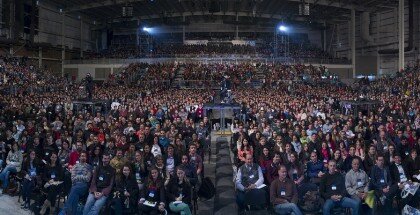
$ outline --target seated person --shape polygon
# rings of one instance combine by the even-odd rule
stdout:
[[[297,188],[293,180],[287,178],[287,170],[284,165],[280,165],[278,171],[279,177],[271,183],[270,188],[270,200],[273,205],[276,214],[288,214],[293,213],[296,215],[302,215],[301,211],[297,206],[298,197]]]
[[[389,168],[390,168],[391,178],[393,182],[393,183],[398,185],[399,191],[403,190],[405,185],[411,183],[411,178],[408,173],[407,168],[403,165],[402,164],[401,159],[402,159],[400,154],[396,153],[395,155],[394,153],[394,163],[391,164]],[[415,194],[415,195],[403,199],[403,202],[408,204],[416,208],[419,201],[420,194],[420,190],[418,189]]]
[[[43,191],[47,196],[41,208],[40,215],[44,215],[48,207],[49,208],[50,206],[50,211],[54,212],[55,208],[55,205],[57,196],[60,191],[61,186],[62,188],[62,183],[64,179],[64,171],[63,167],[59,164],[58,157],[58,155],[54,152],[53,151],[50,155],[50,162],[45,165],[44,170],[42,177],[43,185]]]
[[[25,161],[22,166],[21,174],[24,178],[23,181],[22,190],[23,206],[24,209],[28,209],[30,204],[31,196],[32,193],[34,189],[38,182],[40,182],[41,168],[41,162],[36,157],[36,153],[33,149],[29,151],[29,156]]]
[[[102,163],[97,166],[93,172],[93,174],[90,188],[89,189],[89,193],[84,209],[83,214],[95,215],[99,213],[99,212],[106,202],[107,198],[111,191],[114,184],[115,172],[114,168],[109,165],[110,161],[110,155],[105,153],[102,157]]]
[[[310,156],[310,160],[311,161],[307,162],[307,174],[309,178],[310,182],[318,184],[323,176],[325,175],[325,170],[323,162],[319,161],[318,158],[317,153],[315,152],[311,152]]]
[[[319,190],[321,195],[325,200],[323,208],[323,215],[329,215],[332,208],[334,207],[351,208],[353,215],[359,215],[359,207],[360,203],[353,199],[346,197],[347,191],[346,193],[345,181],[344,177],[340,173],[336,171],[336,161],[331,159],[328,163],[328,171],[321,179]]]
[[[359,159],[353,159],[352,162],[352,169],[348,171],[345,177],[345,183],[346,189],[351,198],[359,202],[364,201],[367,195],[369,178],[365,171],[361,169],[360,168],[360,163]]]
[[[142,214],[157,214],[165,212],[165,199],[164,180],[159,174],[158,170],[155,166],[150,169],[150,173],[145,183],[144,189],[140,192],[139,209]]]
[[[169,203],[169,207],[172,212],[180,213],[186,215],[191,215],[190,204],[191,206],[191,186],[186,176],[183,168],[180,166],[176,168],[176,176],[171,178],[166,188],[166,198]]]
[[[251,192],[255,195],[262,196],[267,195],[263,189],[258,189],[258,187],[262,185],[264,181],[264,179],[261,168],[255,163],[253,163],[253,155],[247,155],[245,164],[241,166],[238,170],[236,178],[236,182],[237,196],[236,200],[238,205],[239,212],[241,213],[245,208],[245,193]]]
[[[14,142],[12,145],[11,149],[8,153],[6,160],[6,166],[2,171],[0,174],[0,182],[2,182],[2,189],[3,194],[8,186],[10,173],[13,173],[20,172],[23,160],[23,156],[21,151],[19,150],[18,143]]]
[[[290,156],[290,161],[287,165],[288,170],[288,174],[289,178],[293,180],[297,187],[298,186],[302,185],[304,178],[304,168],[302,164],[298,159],[298,156],[296,152],[292,152]]]
[[[267,167],[266,176],[268,185],[269,183],[269,186],[272,182],[273,181],[278,178],[278,168],[281,164],[281,156],[280,152],[275,152],[272,163]]]
[[[195,166],[192,165],[189,161],[189,157],[187,154],[183,154],[185,155],[182,155],[181,162],[180,166],[181,166],[185,173],[185,175],[188,179],[190,183],[193,187],[195,187],[198,181],[198,177],[196,171]],[[197,187],[196,189],[198,189]]]
[[[135,154],[135,159],[133,163],[132,164],[132,171],[136,179],[138,185],[138,189],[141,190],[142,190],[144,185],[144,181],[148,174],[146,165],[143,157],[141,152],[140,151],[136,151]]]
[[[123,155],[123,150],[120,148],[118,148],[116,154],[116,155],[110,162],[110,166],[114,168],[119,175],[119,171],[122,169],[123,165],[127,163],[127,161],[125,157]]]
[[[72,186],[66,202],[63,208],[63,214],[67,214],[71,215],[76,213],[78,204],[79,198],[83,196],[87,193],[88,189],[88,184],[90,181],[92,174],[92,168],[87,162],[87,151],[80,151],[79,163],[76,163],[71,170],[71,176]]]
[[[116,175],[115,185],[113,191],[114,191],[110,205],[114,205],[114,213],[117,215],[122,215],[125,210],[136,211],[137,209],[137,201],[139,194],[139,190],[136,179],[132,172],[130,165],[124,164],[121,171],[123,173],[117,176]]]
[[[388,167],[385,166],[385,160],[383,154],[378,154],[376,158],[376,163],[371,170],[371,189],[375,190],[375,194],[379,199],[383,207],[384,211],[391,213],[392,209],[392,205],[393,199],[398,191],[398,186],[393,183],[390,172]]]

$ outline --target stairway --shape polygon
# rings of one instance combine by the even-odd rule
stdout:
[[[176,88],[181,87],[184,80],[183,74],[185,69],[185,67],[181,66],[180,66],[175,73],[175,76],[172,82],[171,87],[172,88]]]

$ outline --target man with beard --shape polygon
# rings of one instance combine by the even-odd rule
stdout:
[[[110,193],[114,183],[115,175],[115,170],[109,165],[110,161],[110,155],[104,154],[102,157],[102,164],[97,167],[93,173],[93,177],[89,191],[90,192],[87,199],[84,209],[83,214],[97,215],[105,203]]]
[[[79,162],[72,168],[71,172],[71,176],[72,186],[66,202],[64,205],[63,210],[64,214],[76,214],[77,210],[77,205],[80,197],[84,196],[88,189],[88,184],[91,178],[92,174],[92,167],[86,163],[87,159],[87,153],[84,151],[80,151],[80,157]]]

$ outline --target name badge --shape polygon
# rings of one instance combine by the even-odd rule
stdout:
[[[286,195],[285,191],[281,191],[280,195],[281,193],[281,196],[285,196]]]
[[[361,180],[358,180],[357,183],[358,186],[362,186],[363,184]]]
[[[324,159],[323,162],[326,163],[327,163],[327,159]]]
[[[56,175],[55,177],[55,174],[51,174],[51,179],[55,179]]]
[[[100,181],[103,181],[103,177],[101,175],[99,178]]]
[[[140,179],[140,174],[138,173],[135,174],[136,178],[136,179]]]
[[[409,151],[408,153],[406,150],[405,155],[409,155]]]
[[[384,146],[384,148],[382,149],[387,150],[388,148],[388,146]]]
[[[252,179],[254,178],[254,175],[250,175],[249,178]]]
[[[332,187],[333,192],[334,191],[338,189],[337,188],[334,184]]]
[[[155,195],[153,192],[150,192],[149,195],[149,197],[153,198]]]
[[[81,162],[77,161],[76,160],[76,164],[79,164]]]
[[[65,161],[65,159],[61,159],[61,162],[64,163]]]
[[[46,152],[45,155],[48,156],[49,154],[49,152]]]
[[[385,183],[384,179],[382,179],[381,178],[380,183]]]
[[[36,176],[36,171],[32,170],[30,172],[30,176]]]

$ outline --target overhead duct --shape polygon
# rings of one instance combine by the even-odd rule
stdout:
[[[374,41],[372,35],[371,37],[370,32],[369,30],[371,22],[370,19],[370,13],[368,12],[363,12],[362,15],[361,20],[362,26],[361,31],[361,35],[362,39],[366,42],[371,43]]]
[[[409,25],[408,30],[409,28],[408,39],[408,46],[404,48],[405,53],[406,52],[410,52],[414,50],[414,22],[413,18],[414,14],[414,0],[408,0],[409,10]],[[385,49],[384,50],[380,50],[379,49],[378,54],[398,54],[400,50],[396,49]]]

